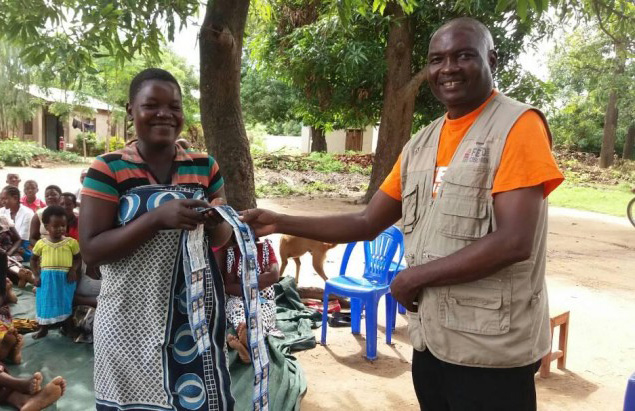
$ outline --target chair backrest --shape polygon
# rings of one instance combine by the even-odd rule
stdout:
[[[391,226],[380,234],[372,241],[364,241],[364,248],[365,264],[363,277],[372,282],[378,284],[385,284],[389,283],[388,273],[390,265],[398,250],[400,251],[399,262],[403,256],[403,235],[399,229],[395,226]],[[357,243],[349,243],[345,250],[340,268],[340,275],[345,275],[346,270],[350,256]]]

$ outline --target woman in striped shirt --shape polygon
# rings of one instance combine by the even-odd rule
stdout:
[[[201,213],[194,209],[221,203],[224,196],[223,180],[214,159],[207,155],[183,150],[175,143],[183,127],[181,87],[171,73],[158,69],[148,69],[138,73],[131,83],[127,111],[134,124],[138,140],[121,150],[99,156],[89,170],[84,181],[80,219],[80,242],[86,263],[101,265],[102,284],[94,326],[95,360],[95,390],[98,410],[146,409],[159,410],[233,410],[229,376],[224,351],[226,325],[222,279],[214,260],[205,255],[204,291],[205,311],[212,348],[198,352],[187,311],[187,296],[184,261],[186,233],[204,223],[207,243],[213,246],[222,246],[231,237],[231,227],[211,212]]]

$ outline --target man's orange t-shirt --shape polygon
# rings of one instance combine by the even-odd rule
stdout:
[[[560,171],[551,152],[551,147],[546,127],[540,115],[531,110],[521,115],[510,131],[502,155],[500,165],[493,182],[492,194],[543,184],[545,199],[565,178]],[[487,104],[498,92],[494,91],[490,97],[480,107],[464,116],[456,119],[446,118],[441,131],[438,150],[433,195],[435,195],[438,188],[455,152],[464,136]],[[401,154],[392,170],[379,189],[394,199],[401,201]]]

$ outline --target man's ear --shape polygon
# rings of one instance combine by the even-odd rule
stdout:
[[[488,61],[492,73],[496,73],[495,72],[497,68],[497,62],[498,56],[496,50],[490,50],[488,53]]]

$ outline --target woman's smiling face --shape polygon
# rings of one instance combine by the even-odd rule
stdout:
[[[182,131],[184,120],[181,95],[177,86],[171,82],[160,80],[148,80],[142,83],[141,87],[128,107],[128,114],[132,116],[137,136],[141,141],[147,144],[160,146],[173,145]]]

